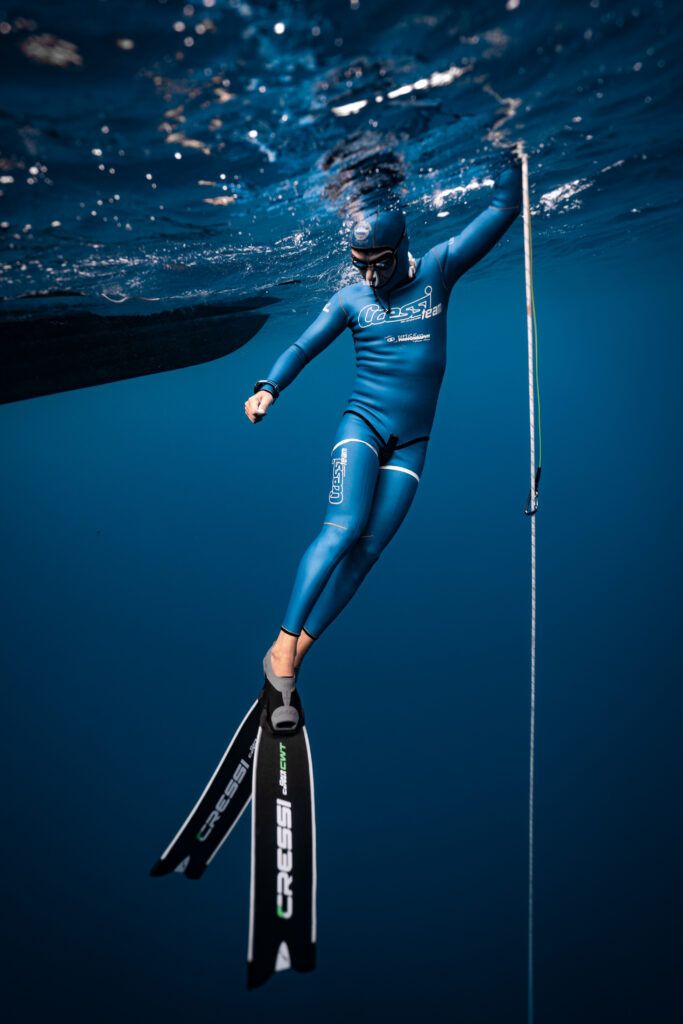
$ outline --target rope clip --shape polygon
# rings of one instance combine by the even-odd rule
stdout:
[[[524,514],[528,516],[532,516],[536,514],[539,506],[538,493],[541,475],[541,467],[539,466],[536,472],[533,487],[529,491],[524,510]]]
[[[530,490],[527,499],[524,511],[524,515],[531,516],[535,515],[538,510],[539,505],[538,498],[538,492]]]

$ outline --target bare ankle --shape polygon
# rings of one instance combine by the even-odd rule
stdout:
[[[294,667],[298,668],[313,644],[315,639],[304,631],[302,631],[297,643],[294,663]]]
[[[271,648],[271,660],[274,668],[278,675],[292,675],[294,671],[294,661],[296,650],[297,637],[281,630]]]

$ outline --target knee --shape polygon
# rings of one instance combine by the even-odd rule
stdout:
[[[366,571],[376,563],[384,549],[385,545],[379,538],[374,535],[366,535],[359,538],[353,548],[354,560]]]
[[[352,517],[348,517],[338,522],[325,522],[323,527],[328,543],[335,547],[345,551],[354,546],[360,541],[363,531],[363,524]]]
[[[335,560],[353,549],[357,544],[363,529],[350,522],[347,524],[339,525],[331,523],[324,523],[320,538],[330,560]]]

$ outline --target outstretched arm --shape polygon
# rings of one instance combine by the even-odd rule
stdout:
[[[331,344],[347,325],[348,317],[337,292],[326,304],[317,318],[289,348],[279,356],[265,379],[262,389],[270,391],[276,399],[278,394],[293,381],[306,364]]]
[[[307,363],[331,344],[348,324],[348,316],[337,292],[325,305],[321,313],[296,341],[280,355],[265,378],[258,382],[257,392],[245,404],[245,413],[254,422],[265,414],[268,407],[297,376]],[[272,399],[265,398],[263,392],[267,393]]]
[[[446,286],[451,288],[462,274],[472,267],[488,253],[507,230],[519,214],[521,207],[521,171],[519,161],[513,158],[497,177],[490,205],[480,214],[459,234],[436,246],[431,251],[439,261]]]

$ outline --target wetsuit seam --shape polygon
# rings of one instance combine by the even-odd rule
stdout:
[[[346,318],[347,325],[349,324],[350,318],[348,313],[338,293],[337,298],[340,306]]]
[[[402,443],[395,446],[395,450],[401,449],[412,445],[422,441],[429,441],[430,437],[429,435],[423,435]]]
[[[297,353],[299,354],[303,361],[304,365],[308,365],[310,361],[306,355],[305,351],[303,350],[297,342],[292,343],[292,348],[296,349]]]
[[[360,413],[353,409],[348,408],[344,410],[343,415],[349,414],[354,415],[368,426],[379,440],[384,448],[387,443],[381,434],[367,418]]]
[[[434,254],[435,258],[439,266],[443,283],[446,288],[448,283],[446,281],[444,269],[438,256],[435,252]]]
[[[353,409],[348,408],[344,410],[344,415],[349,414],[354,415],[368,426],[379,440],[385,449],[388,444],[370,421],[360,413]],[[429,441],[431,435],[423,435],[395,445],[393,450],[401,449],[422,441]]]

